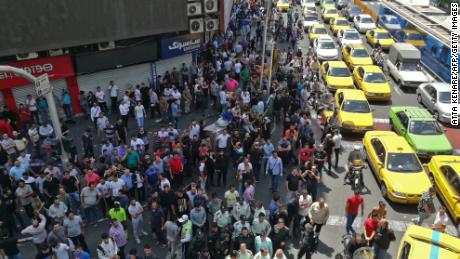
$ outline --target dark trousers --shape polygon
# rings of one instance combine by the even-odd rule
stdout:
[[[339,160],[340,152],[340,148],[336,148],[334,149],[335,159],[335,169],[337,169]]]
[[[172,175],[174,176],[173,182],[172,184],[174,189],[177,190],[178,190],[178,188],[182,185],[183,181],[183,173],[180,173],[176,175]]]
[[[251,164],[253,165],[253,170],[256,181],[259,181],[260,177],[261,164],[259,163],[255,163]]]
[[[36,124],[40,124],[39,114],[38,110],[34,111],[31,111],[31,114],[33,119]]]
[[[128,115],[121,115],[122,120],[123,124],[127,129],[128,127]]]
[[[152,232],[156,237],[158,242],[162,244],[166,244],[167,243],[162,230],[160,229],[162,228],[156,227],[154,228],[152,228]]]
[[[103,102],[98,102],[98,104],[101,109],[104,113],[107,113],[108,109],[106,102],[105,101]]]
[[[217,186],[220,186],[221,182],[222,182],[225,187],[227,183],[227,170],[226,168],[222,170],[217,170],[215,171],[217,180]]]
[[[329,153],[328,151],[327,155],[328,171],[329,174],[331,172],[332,164],[332,152]]]
[[[116,113],[117,109],[117,99],[119,98],[115,97],[111,97],[111,109],[112,113]]]
[[[313,226],[314,229],[317,234],[319,234],[323,225],[324,224],[320,224],[314,223]]]
[[[74,237],[70,237],[70,238],[75,245],[81,245],[84,251],[87,251],[89,254],[89,250],[83,235],[81,234],[79,235]]]

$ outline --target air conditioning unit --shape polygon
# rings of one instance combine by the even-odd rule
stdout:
[[[216,0],[204,0],[204,5],[205,13],[214,13],[218,12],[218,1]]]
[[[63,49],[53,49],[48,51],[49,56],[56,56],[63,55],[64,53]]]
[[[214,31],[218,30],[218,19],[207,19],[205,22],[205,31],[210,32],[210,31]]]
[[[189,22],[190,29],[190,33],[200,33],[204,32],[204,23],[203,18],[196,18],[194,19],[190,19]]]
[[[200,2],[192,2],[187,4],[187,15],[190,16],[197,16],[202,15],[202,3]]]
[[[103,51],[113,49],[115,48],[115,42],[113,41],[110,41],[106,42],[98,43],[98,49],[99,51]]]
[[[36,52],[31,52],[27,53],[19,54],[16,55],[16,59],[19,61],[24,60],[26,60],[38,58],[38,53]]]

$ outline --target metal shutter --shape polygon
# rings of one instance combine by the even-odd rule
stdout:
[[[184,55],[164,60],[162,60],[155,62],[156,66],[157,75],[159,75],[163,76],[166,71],[172,72],[173,67],[176,67],[176,70],[180,72],[183,63],[185,63],[187,67],[188,68],[189,68],[192,61],[192,54],[186,54],[188,55]]]
[[[0,108],[3,109],[4,105],[5,105],[3,93],[0,91]]]
[[[109,70],[91,74],[82,75],[77,77],[78,84],[81,91],[85,91],[86,95],[90,91],[96,92],[96,86],[100,86],[105,92],[106,102],[109,102],[109,98],[110,94],[108,90],[109,81],[113,80],[120,90],[119,93],[119,97],[123,96],[123,94],[127,89],[135,87],[135,85],[142,83],[142,82],[148,85],[151,78],[151,66],[150,62],[145,64],[137,65],[125,67],[117,69]]]
[[[26,96],[29,94],[33,96],[33,97],[37,97],[36,94],[34,85],[30,84],[32,85],[29,85],[17,87],[12,88],[12,93],[14,98],[17,105],[18,107],[20,103],[25,104]],[[66,79],[58,79],[60,80],[56,80],[50,81],[50,82],[53,88],[53,94],[59,98],[60,100],[62,96],[62,90],[67,89],[67,84],[65,80]],[[58,106],[58,113],[60,118],[64,118],[64,112],[62,108],[62,106]]]

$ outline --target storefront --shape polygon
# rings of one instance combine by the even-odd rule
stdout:
[[[119,87],[119,99],[125,91],[132,89],[137,85],[143,83],[149,86],[152,78],[151,63],[158,59],[158,44],[156,40],[154,41],[148,41],[130,46],[121,48],[117,48],[113,50],[84,53],[79,54],[74,56],[75,66],[76,70],[79,75],[77,78],[79,89],[87,94],[90,91],[95,92],[98,85],[105,91],[106,101],[110,106],[110,93],[108,89],[111,80]]]
[[[55,96],[59,98],[62,96],[63,90],[68,90],[71,96],[74,112],[78,113],[80,110],[78,99],[78,86],[74,70],[71,59],[69,55],[60,55],[62,56],[46,57],[37,59],[15,62],[17,63],[7,64],[14,67],[21,68],[35,76],[38,76],[47,73]],[[12,110],[16,110],[20,103],[25,103],[26,96],[30,94],[34,97],[37,97],[35,92],[34,85],[25,79],[12,73],[0,72],[0,90],[1,94],[0,99],[0,105],[7,105]]]
[[[157,70],[151,73],[163,76],[166,71],[171,72],[174,67],[180,72],[183,63],[187,64],[186,65],[188,69],[193,61],[195,56],[199,54],[202,48],[203,44],[203,34],[186,34],[175,37],[162,39],[161,42],[161,50],[160,54],[161,60],[155,62],[154,66],[152,66],[152,70]]]

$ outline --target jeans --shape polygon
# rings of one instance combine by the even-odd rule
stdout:
[[[72,193],[68,193],[70,198],[70,204],[72,209],[76,211],[78,211],[80,208],[80,196],[78,192],[74,192]]]
[[[23,258],[21,254],[22,253],[18,253],[18,254],[11,256],[7,256],[8,259],[22,259]]]
[[[377,244],[374,244],[374,249],[375,257],[373,258],[378,259],[384,259],[386,254],[386,251],[388,250],[379,247]]]
[[[419,210],[418,215],[418,217],[416,225],[422,226],[420,225],[422,225],[424,220],[429,217],[429,214],[428,214],[424,212],[420,212]]]
[[[272,186],[271,188],[273,192],[278,192],[278,187],[279,183],[280,175],[272,175]]]
[[[96,222],[97,218],[97,209],[96,205],[92,205],[92,206],[87,207],[83,209],[87,224],[93,223]]]
[[[340,148],[336,148],[334,149],[335,157],[335,164],[334,166],[336,170],[338,166],[340,152]]]
[[[323,166],[324,168],[324,163],[322,162],[320,163],[318,163],[316,164],[317,168],[318,175],[321,179],[322,174]]]
[[[64,104],[63,106],[67,121],[68,120],[72,120],[72,108],[70,104]]]
[[[357,216],[357,214],[347,214],[346,216],[347,220],[346,225],[346,233],[349,234],[350,234],[350,232],[353,234],[355,234],[355,232],[352,226],[354,221]]]
[[[144,117],[137,117],[136,119],[138,128],[142,128],[144,125]]]

